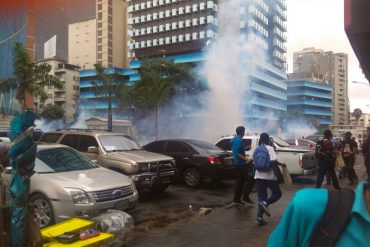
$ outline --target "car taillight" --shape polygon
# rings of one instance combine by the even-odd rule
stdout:
[[[299,165],[302,169],[303,165],[303,156],[301,156],[303,155],[299,156]]]
[[[219,165],[221,164],[221,162],[220,158],[216,157],[208,157],[208,161],[212,164]]]

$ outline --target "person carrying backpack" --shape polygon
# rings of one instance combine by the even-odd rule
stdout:
[[[331,130],[327,129],[324,132],[324,138],[317,143],[315,151],[316,153],[316,157],[318,160],[318,169],[316,183],[316,188],[321,188],[323,180],[325,175],[329,174],[333,183],[334,189],[340,189],[337,176],[336,177],[335,168],[336,154],[333,146],[332,139],[333,136]]]
[[[349,183],[349,185],[351,185],[358,181],[358,178],[354,169],[355,159],[355,155],[357,151],[357,143],[353,140],[351,139],[352,133],[348,131],[348,132],[345,133],[345,138],[343,142],[342,140],[342,154],[345,164],[345,169],[348,177]]]
[[[269,238],[267,246],[272,247],[347,247],[353,246],[360,247],[366,247],[370,246],[370,189],[369,182],[370,174],[368,174],[368,180],[363,182],[359,183],[355,192],[349,190],[304,189],[296,193],[286,210],[278,225],[272,233]]]
[[[259,145],[254,152],[253,157],[255,169],[255,181],[259,203],[257,215],[256,222],[259,226],[266,225],[267,223],[263,218],[263,213],[270,217],[271,215],[268,209],[269,205],[274,203],[279,200],[282,195],[277,178],[271,165],[279,165],[284,166],[286,165],[277,161],[276,154],[273,148],[270,144],[270,136],[266,133],[261,133],[259,141]],[[267,188],[271,190],[272,194],[269,198],[268,195]]]

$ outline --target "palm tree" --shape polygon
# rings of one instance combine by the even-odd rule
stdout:
[[[354,109],[354,110],[352,114],[353,118],[354,116],[356,120],[356,124],[358,124],[358,122],[361,117],[363,113],[361,109],[358,108]]]
[[[100,64],[95,64],[96,76],[97,80],[92,82],[94,86],[95,94],[96,96],[100,96],[105,99],[108,100],[108,132],[112,132],[113,127],[112,120],[112,104],[114,100],[118,97],[118,90],[120,83],[121,85],[122,78],[118,73],[109,73],[107,72],[105,67],[104,67]]]
[[[23,44],[19,42],[14,44],[13,53],[13,66],[14,68],[13,77],[0,79],[0,93],[6,93],[12,90],[16,90],[16,97],[22,108],[22,112],[26,107],[26,99],[27,95],[32,95],[39,98],[41,102],[45,102],[48,97],[45,91],[45,86],[53,86],[58,89],[62,89],[63,85],[61,81],[56,77],[48,73],[51,71],[51,66],[45,63],[38,65],[32,62],[32,61],[27,50]]]
[[[155,57],[154,59],[148,59],[143,61],[139,72],[141,79],[131,86],[122,85],[120,92],[120,99],[123,104],[131,105],[145,114],[148,113],[155,116],[155,139],[158,139],[158,126],[160,110],[160,107],[170,100],[172,96],[180,94],[182,92],[190,92],[190,88],[195,88],[192,84],[189,86],[184,83],[188,79],[191,78],[190,69],[187,65],[181,64],[176,64],[172,61]]]

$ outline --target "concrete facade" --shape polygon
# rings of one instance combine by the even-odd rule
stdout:
[[[96,19],[94,18],[83,21],[71,24],[68,25],[68,59],[68,63],[81,67],[81,69],[94,69],[94,63],[95,65],[97,60],[96,57]]]
[[[305,79],[320,80],[324,83],[329,84],[333,86],[333,125],[345,125],[349,123],[349,117],[350,119],[349,110],[348,85],[348,55],[344,53],[334,53],[331,51],[325,51],[313,48],[308,48],[293,54],[293,69],[294,75]]]
[[[370,127],[370,114],[364,113],[362,115],[358,121],[356,121],[356,119],[352,114],[351,112],[350,123],[352,125],[356,125],[366,127]]]
[[[75,121],[77,107],[76,105],[79,98],[79,67],[65,63],[64,61],[53,59],[48,59],[37,62],[40,63],[46,63],[51,65],[52,69],[49,73],[56,76],[61,80],[64,85],[64,88],[60,90],[53,87],[46,87],[45,91],[48,95],[48,99],[42,104],[39,99],[35,99],[35,107],[38,112],[42,112],[45,106],[49,104],[61,106],[65,111],[64,121],[68,123]]]

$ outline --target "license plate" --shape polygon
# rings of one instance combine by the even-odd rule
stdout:
[[[115,208],[119,210],[123,210],[128,208],[129,204],[129,201],[127,200],[122,200],[124,201],[120,201],[116,203]]]
[[[163,177],[165,178],[161,178],[161,183],[163,184],[167,184],[171,182],[169,177]]]

